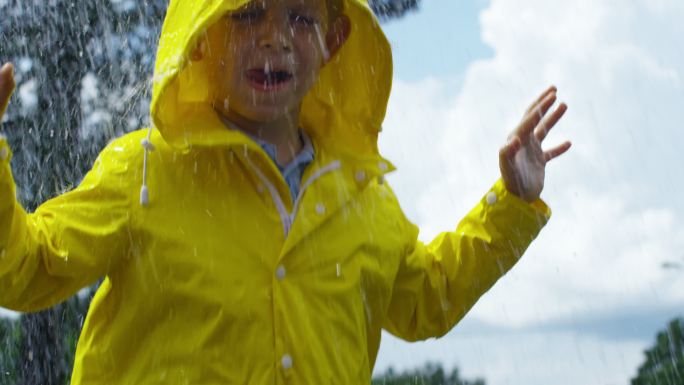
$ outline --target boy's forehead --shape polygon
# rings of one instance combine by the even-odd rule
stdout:
[[[339,16],[343,11],[343,6],[344,0],[251,0],[244,5],[243,8],[251,8],[255,7],[268,9],[267,8],[277,7],[293,9],[302,9],[318,13],[322,16],[327,18],[327,22],[331,22]]]

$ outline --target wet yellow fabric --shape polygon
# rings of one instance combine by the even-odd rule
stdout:
[[[144,153],[140,143],[147,131],[134,132],[112,142],[103,151],[79,187],[42,205],[30,215],[16,202],[6,140],[0,138],[0,180],[0,306],[21,311],[34,311],[53,305],[104,277],[90,308],[78,345],[72,384],[369,384],[383,328],[404,339],[416,340],[443,335],[462,318],[484,292],[515,263],[546,222],[550,213],[542,201],[527,203],[508,193],[499,180],[452,232],[444,233],[427,245],[417,240],[418,229],[406,219],[384,177],[394,167],[378,154],[376,144],[391,85],[391,53],[385,38],[365,3],[349,0],[344,6],[354,25],[349,41],[327,67],[304,103],[301,123],[313,139],[317,157],[304,174],[300,198],[292,203],[287,185],[269,157],[243,133],[226,129],[207,105],[201,66],[189,65],[186,57],[207,26],[245,1],[204,1],[171,1],[161,39],[154,80],[152,150],[148,160],[149,206],[139,204]]]

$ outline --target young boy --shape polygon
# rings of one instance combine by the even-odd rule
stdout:
[[[20,311],[36,311],[61,301],[105,276],[93,300],[77,348],[72,384],[141,384],[164,383],[223,384],[369,384],[383,328],[408,341],[444,335],[517,260],[548,219],[549,210],[539,198],[543,184],[545,163],[569,149],[569,142],[544,153],[539,143],[565,112],[564,104],[543,118],[557,99],[552,87],[533,104],[500,153],[502,177],[453,232],[443,233],[427,246],[417,240],[418,229],[405,218],[384,176],[394,167],[379,155],[376,144],[391,85],[391,51],[368,6],[360,0],[171,1],[163,28],[156,64],[151,112],[155,128],[126,135],[109,144],[77,189],[48,201],[30,215],[16,202],[6,140],[0,140],[0,305]],[[14,86],[10,64],[0,70],[0,106],[3,111]]]

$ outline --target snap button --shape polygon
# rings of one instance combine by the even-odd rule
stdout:
[[[366,176],[366,175],[365,171],[361,170],[360,170],[356,172],[355,178],[357,182],[362,182],[365,180]]]
[[[320,203],[319,202],[316,206],[316,211],[319,215],[323,215],[325,213],[326,209],[324,204]]]
[[[490,205],[494,205],[497,201],[497,196],[495,192],[491,191],[486,196],[486,202]]]
[[[293,361],[291,356],[288,354],[286,354],[282,356],[281,360],[282,368],[286,370],[291,369],[293,365]]]
[[[381,162],[378,163],[378,166],[381,171],[387,171],[389,167],[386,162],[381,161]]]
[[[286,276],[286,270],[284,266],[280,265],[276,270],[276,276],[278,279],[279,280],[283,280]]]
[[[150,152],[155,150],[155,146],[153,145],[149,139],[145,138],[141,140],[141,144],[144,149]]]

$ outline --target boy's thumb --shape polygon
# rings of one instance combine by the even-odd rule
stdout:
[[[7,62],[0,68],[0,72],[2,72],[4,73],[8,71],[10,76],[13,76],[14,69],[12,64],[11,62]]]
[[[14,89],[14,68],[12,63],[8,62],[3,65],[0,69],[0,84],[3,88],[7,88],[7,84],[9,84],[10,91]]]
[[[9,99],[13,92],[15,87],[14,76],[14,69],[12,63],[5,63],[0,69],[0,120],[1,120],[9,101]]]

